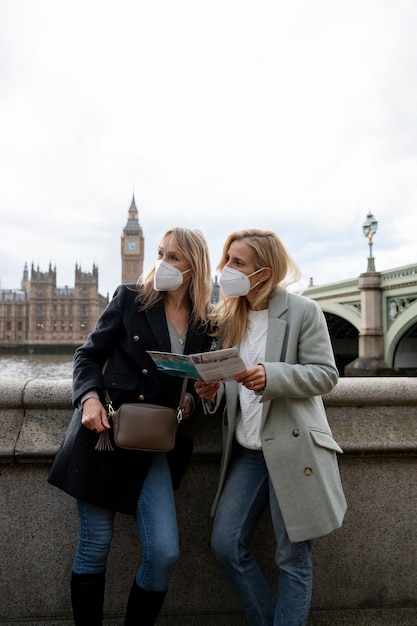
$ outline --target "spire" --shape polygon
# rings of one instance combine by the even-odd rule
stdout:
[[[128,220],[126,226],[128,228],[135,228],[135,229],[139,228],[138,211],[138,210],[136,206],[134,192],[133,192],[131,204],[128,213]]]
[[[137,208],[135,202],[135,197],[134,192],[133,192],[131,204],[129,211],[132,211],[137,212]]]
[[[126,225],[123,230],[121,238],[122,279],[121,283],[135,283],[143,270],[144,246],[144,240],[142,230],[139,221],[138,211],[135,200],[135,194],[133,189],[132,198],[128,213],[128,219]]]

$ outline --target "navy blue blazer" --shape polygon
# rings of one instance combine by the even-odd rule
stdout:
[[[113,298],[98,319],[94,330],[83,345],[76,350],[74,361],[72,400],[75,408],[71,422],[48,475],[48,482],[62,489],[74,497],[124,513],[134,514],[138,496],[146,473],[151,453],[135,452],[120,449],[115,446],[113,452],[94,450],[99,435],[81,425],[80,400],[87,391],[96,389],[104,405],[104,390],[106,386],[115,408],[126,402],[147,402],[177,408],[183,379],[160,373],[146,350],[171,351],[169,333],[162,301],[148,311],[139,311],[139,304],[136,300],[137,292],[135,285],[122,285],[117,288]],[[180,427],[174,449],[168,454],[174,487],[178,487],[192,451],[192,441],[188,436],[182,435]],[[211,350],[212,340],[201,323],[193,329],[188,329],[184,350],[186,354]],[[187,390],[196,398],[192,380]],[[107,362],[105,373],[102,374],[103,365]]]

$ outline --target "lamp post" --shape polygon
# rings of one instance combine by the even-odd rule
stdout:
[[[373,237],[377,230],[378,223],[370,211],[363,226],[363,234],[367,237],[370,249],[368,260],[367,272],[362,273],[359,277],[358,285],[360,292],[361,316],[361,326],[358,341],[358,358],[347,365],[344,371],[346,376],[370,376],[385,375],[380,373],[388,369],[384,357],[384,340],[382,294],[381,283],[381,274],[375,271],[374,259],[372,253]]]
[[[375,270],[374,258],[372,254],[373,237],[377,230],[378,223],[372,213],[369,212],[367,216],[366,220],[363,226],[363,233],[368,239],[369,246],[370,250],[370,254],[368,258],[368,263],[367,272],[374,272]]]

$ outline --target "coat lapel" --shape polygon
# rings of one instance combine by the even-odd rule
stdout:
[[[286,334],[287,324],[286,320],[280,318],[288,309],[288,296],[287,292],[279,290],[271,300],[269,306],[269,314],[267,338],[267,343],[265,361],[280,361],[284,360],[285,356]]]
[[[187,331],[187,334],[184,349],[184,354],[192,354],[202,352],[207,350],[207,336],[204,328],[199,324],[196,329],[191,330],[190,327]]]
[[[283,361],[285,357],[286,336],[287,324],[286,320],[280,318],[288,309],[288,295],[286,291],[277,290],[276,294],[271,300],[269,306],[269,315],[265,361]],[[270,400],[263,402],[263,418],[264,420],[270,408]]]
[[[166,352],[171,351],[170,339],[166,319],[163,305],[161,304],[145,311],[145,314],[152,333],[158,346],[159,351]]]

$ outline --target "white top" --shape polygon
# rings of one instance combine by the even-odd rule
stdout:
[[[239,444],[246,448],[257,450],[261,449],[261,445],[260,432],[262,420],[262,406],[259,400],[259,395],[240,384],[239,389],[240,411],[237,416],[236,422],[235,433],[236,438]],[[248,326],[244,337],[240,345],[240,355],[247,368],[253,367],[265,358],[268,324],[268,309],[258,311],[249,310],[248,315]]]

